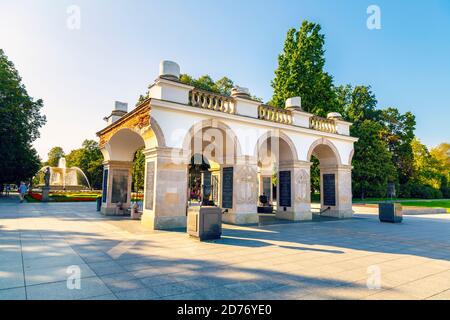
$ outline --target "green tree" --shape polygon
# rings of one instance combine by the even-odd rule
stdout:
[[[379,115],[380,122],[383,126],[382,134],[382,138],[386,143],[392,155],[392,159],[398,173],[399,183],[403,185],[410,181],[413,177],[414,161],[411,143],[414,138],[414,132],[416,123],[414,115],[409,111],[402,115],[396,108],[392,108],[382,109]]]
[[[380,137],[382,126],[377,122],[370,120],[364,120],[359,125],[352,127],[351,131],[352,135],[358,137],[359,141],[355,143],[355,154],[353,160],[353,169],[352,173],[353,185],[353,195],[360,198],[371,197],[386,197],[387,183],[396,181],[396,173],[395,168],[392,162],[391,155],[385,144]]]
[[[358,125],[367,120],[378,121],[380,112],[377,108],[377,100],[370,86],[357,86],[353,87],[348,85],[336,88],[336,99],[339,104],[338,109],[343,115],[345,119],[353,123],[353,125]]]
[[[359,138],[359,140],[355,145],[355,155],[352,163],[354,167],[352,175],[353,193],[355,197],[381,197],[386,196],[387,182],[394,182],[397,180],[395,167],[392,161],[392,156],[385,141],[381,138],[385,128],[379,119],[381,111],[377,109],[377,100],[370,87],[366,86],[360,86],[352,87],[348,85],[336,88],[337,101],[339,102],[339,109],[345,119],[353,123],[351,130],[351,135]]]
[[[278,58],[278,65],[272,85],[274,92],[270,104],[277,107],[284,107],[286,99],[291,97],[298,96],[302,97],[302,107],[305,111],[324,116],[331,111],[336,111],[337,103],[332,77],[324,71],[325,60],[324,55],[325,51],[324,46],[325,36],[319,32],[322,30],[319,24],[311,23],[304,20],[301,27],[298,31],[294,28],[290,29],[287,33],[283,51]]]
[[[48,159],[46,163],[45,164],[52,167],[57,167],[58,165],[59,159],[65,156],[65,153],[61,147],[57,146],[51,149],[48,154]]]
[[[414,180],[419,183],[424,185],[428,185],[436,189],[440,189],[442,185],[447,183],[450,170],[450,144],[444,143],[435,148],[433,148],[429,151],[425,145],[421,143],[419,139],[414,138],[411,144],[413,152]]]
[[[224,95],[230,95],[231,91],[234,86],[233,81],[227,77],[223,77],[215,82],[209,75],[204,75],[196,79],[189,75],[185,74],[180,74],[180,81],[186,84],[191,85],[199,89],[213,92]]]
[[[9,61],[3,50],[0,48],[0,148],[2,151],[0,154],[0,183],[16,183],[22,180],[28,180],[35,175],[41,166],[40,160],[35,149],[32,146],[32,142],[36,140],[39,136],[39,130],[46,122],[45,116],[40,113],[44,102],[40,99],[36,100],[29,96],[13,63]]]
[[[145,156],[143,153],[143,148],[138,150],[137,150],[134,157],[134,160],[132,172],[132,178],[134,191],[137,192],[143,191],[144,187],[145,164]]]
[[[85,174],[88,179],[90,184],[93,189],[101,189],[102,184],[103,166],[103,157],[97,142],[93,140],[84,140],[80,149],[73,150],[66,156],[66,160],[67,166],[72,167],[79,167]]]
[[[226,77],[222,77],[222,78],[216,81],[214,85],[215,89],[216,90],[220,93],[224,95],[230,95],[231,93],[231,91],[234,86],[234,85],[233,81]]]

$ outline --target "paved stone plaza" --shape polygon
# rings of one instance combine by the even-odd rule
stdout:
[[[380,224],[374,214],[356,214],[354,219],[296,223],[258,227],[238,227],[226,225],[223,238],[218,241],[200,243],[182,232],[144,231],[139,222],[121,218],[104,217],[95,211],[95,203],[42,204],[6,202],[0,203],[0,299],[265,299],[450,299],[450,215],[407,216],[401,225]],[[75,265],[81,272],[81,289],[68,289],[68,280]],[[377,270],[381,271],[381,289],[367,289],[367,280]]]

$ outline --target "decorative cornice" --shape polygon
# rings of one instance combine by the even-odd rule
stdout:
[[[115,133],[124,128],[135,129],[141,129],[150,125],[150,113],[151,109],[150,102],[151,99],[146,99],[141,103],[133,110],[125,115],[121,118],[112,124],[97,133],[97,137],[98,135],[100,139],[99,145],[101,149],[110,139]]]

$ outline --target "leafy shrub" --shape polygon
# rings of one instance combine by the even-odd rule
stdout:
[[[422,184],[417,182],[410,182],[400,186],[400,190],[399,197],[402,198],[408,198],[431,199],[441,199],[443,196],[443,191],[436,189],[431,186]]]

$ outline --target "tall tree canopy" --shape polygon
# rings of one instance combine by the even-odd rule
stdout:
[[[397,178],[395,167],[392,161],[392,156],[385,141],[382,138],[382,134],[385,130],[385,128],[379,119],[381,111],[376,108],[377,104],[377,100],[370,87],[364,86],[360,86],[352,87],[348,85],[336,88],[337,100],[340,104],[339,109],[345,119],[353,123],[351,130],[351,135],[360,138],[355,144],[355,155],[353,159],[353,164],[354,168],[352,173],[353,181],[353,192],[354,196],[363,198],[368,196],[377,197],[381,197],[386,196],[387,182],[395,182]]]
[[[138,150],[137,150],[134,157],[132,173],[133,189],[133,191],[138,192],[143,191],[144,189],[145,164],[145,156],[143,152],[143,148]]]
[[[80,168],[86,175],[92,188],[97,189],[101,189],[102,182],[103,166],[103,156],[100,150],[99,146],[97,142],[93,140],[84,140],[80,149],[76,149],[71,151],[66,157],[67,166],[70,167],[74,166]]]
[[[351,129],[352,135],[356,136],[360,139],[355,145],[355,151],[353,161],[354,168],[352,172],[353,184],[353,194],[355,197],[364,198],[368,196],[375,197],[383,197],[387,196],[387,182],[396,182],[396,173],[395,168],[392,162],[391,154],[386,147],[385,143],[380,139],[380,134],[382,127],[379,123],[369,120],[365,120]]]
[[[418,138],[414,138],[412,142],[413,158],[414,174],[413,178],[425,185],[429,185],[435,188],[445,187],[449,178],[450,172],[450,143],[443,143],[436,147],[429,150],[425,145],[424,146]],[[442,181],[445,181],[444,186],[442,186]]]
[[[29,96],[13,63],[9,61],[3,50],[0,48],[0,151],[0,183],[16,183],[22,180],[28,180],[39,170],[41,165],[39,157],[36,151],[32,146],[32,142],[36,140],[39,136],[39,129],[45,124],[46,120],[45,116],[40,113],[44,102],[40,99],[35,101],[32,97]]]
[[[380,111],[379,120],[383,127],[381,135],[392,155],[392,160],[397,170],[398,174],[399,183],[404,184],[408,182],[414,174],[413,169],[413,153],[411,143],[414,138],[414,132],[416,123],[414,115],[410,112],[402,114],[395,108],[391,107]]]
[[[52,167],[56,167],[58,165],[59,159],[65,156],[65,153],[62,147],[56,146],[57,147],[53,147],[48,153],[48,160],[44,164]]]
[[[287,33],[283,51],[278,58],[278,65],[272,85],[274,92],[270,104],[279,107],[284,107],[286,99],[291,97],[298,96],[302,97],[302,106],[304,110],[321,116],[326,116],[327,112],[336,111],[336,98],[332,78],[328,73],[324,71],[325,60],[324,55],[325,51],[324,46],[325,37],[321,32],[321,26],[304,20],[299,30],[292,28]]]

